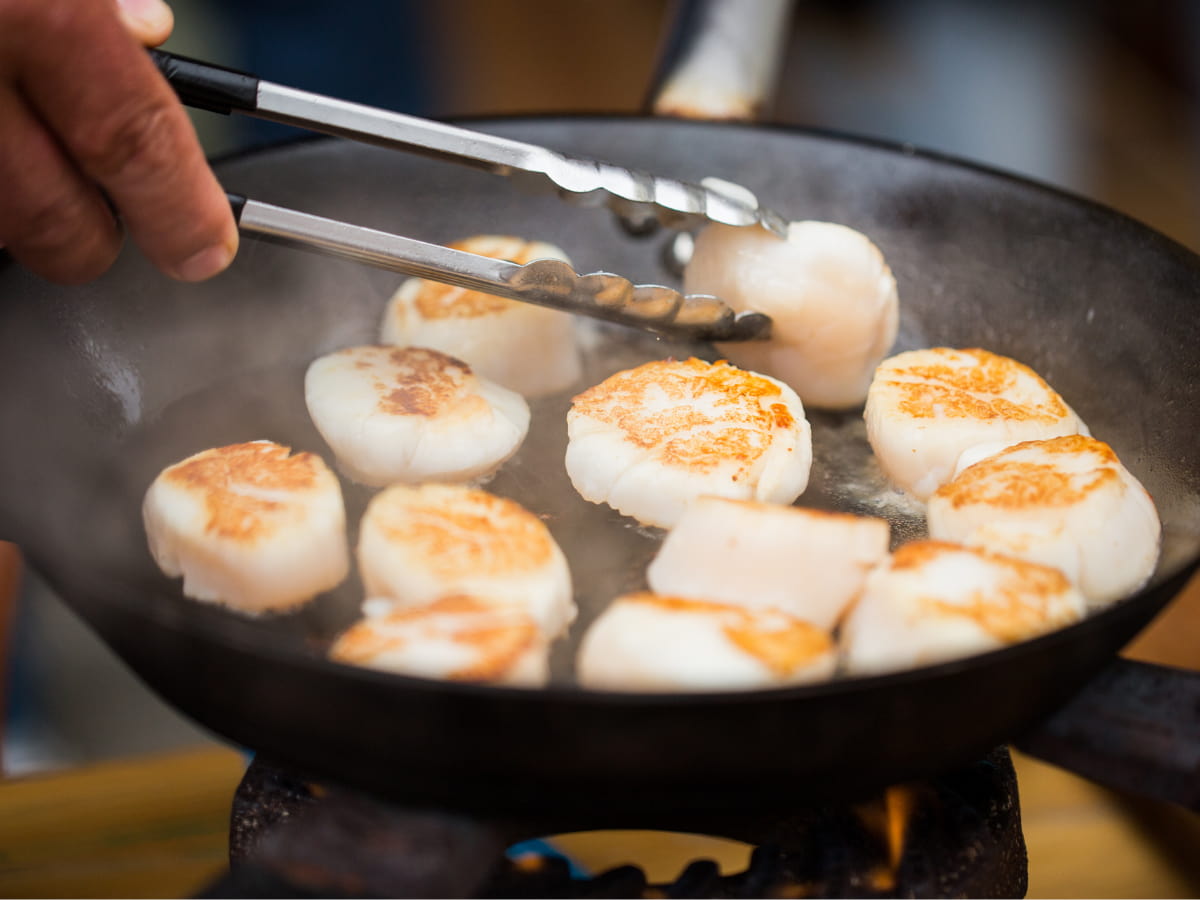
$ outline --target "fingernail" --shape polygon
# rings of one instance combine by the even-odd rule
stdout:
[[[216,275],[228,267],[234,256],[234,249],[226,245],[222,244],[209,247],[191,256],[175,269],[175,277],[183,281],[192,282],[202,281]]]
[[[160,40],[169,35],[174,23],[173,10],[162,0],[116,0],[119,10],[131,28],[141,36],[156,36]]]

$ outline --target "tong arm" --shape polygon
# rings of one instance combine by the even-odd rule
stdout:
[[[771,319],[758,313],[737,313],[717,298],[707,295],[686,295],[662,285],[634,284],[618,275],[601,271],[580,276],[562,260],[541,259],[522,265],[304,213],[230,194],[229,198],[240,228],[248,234],[414,276],[614,322],[682,339],[731,341],[767,338]]]
[[[504,175],[557,191],[562,198],[584,205],[606,204],[623,217],[636,223],[651,217],[672,228],[692,227],[709,221],[736,226],[760,226],[786,237],[787,222],[782,215],[760,206],[748,191],[727,191],[715,186],[686,183],[593,160],[571,157],[542,147],[274,84],[247,74],[152,49],[152,58],[185,104],[226,114],[235,112],[389,148],[398,148]]]

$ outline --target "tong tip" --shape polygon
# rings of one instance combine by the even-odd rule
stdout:
[[[609,272],[595,272],[579,276],[564,260],[538,259],[515,268],[507,279],[508,287],[517,299],[636,327],[673,337],[709,341],[741,341],[767,338],[772,320],[760,313],[748,312],[737,314],[720,298],[709,295],[685,295],[673,288],[651,284],[634,284],[624,277]]]

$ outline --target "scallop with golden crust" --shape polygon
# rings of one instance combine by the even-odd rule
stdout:
[[[559,636],[577,615],[566,558],[543,522],[517,502],[479,490],[451,484],[429,484],[416,487],[394,485],[379,493],[369,503],[360,528],[357,552],[360,571],[367,597],[390,600],[398,609],[422,605],[449,594],[464,593],[497,606],[526,611],[550,639]]]
[[[338,585],[346,577],[349,566],[343,499],[337,479],[320,457],[308,452],[291,455],[290,448],[268,441],[256,441],[208,449],[164,469],[148,489],[143,504],[143,517],[150,550],[159,567],[169,576],[183,576],[183,594],[252,614],[291,609]]]
[[[381,326],[380,341],[386,344],[430,347],[463,359],[484,377],[530,398],[568,389],[580,378],[582,363],[574,332],[573,316],[565,312],[414,277],[404,282],[389,301]],[[505,235],[478,235],[447,245],[452,249],[523,264],[542,258],[559,259],[571,263],[564,251],[552,244]]]
[[[620,691],[729,691],[820,681],[832,675],[837,657],[828,631],[776,609],[759,609],[649,592],[640,592],[618,597],[584,634],[577,662],[580,683],[587,688]]]
[[[1065,401],[1036,372],[1018,361],[978,348],[961,350],[941,347],[904,352],[881,362],[868,392],[864,414],[869,442],[884,472],[893,483],[923,500],[952,478],[957,468],[1016,443],[1087,432],[1087,428]]]
[[[983,550],[945,542],[926,540],[907,543],[868,576],[864,592],[845,620],[840,637],[842,657],[848,674],[869,674],[918,667],[984,652],[1043,634],[1079,621],[1085,614],[1087,602],[1060,570]]]
[[[1059,568],[1076,583],[1093,607],[1099,607],[1137,590],[1150,576],[1157,562],[1161,527],[1152,498],[1106,443],[1081,434],[1015,445],[970,466],[930,497],[927,515],[930,537],[977,546]]]
[[[811,431],[797,394],[777,380],[737,368],[724,361],[712,363],[694,359],[653,361],[618,373],[575,397],[567,418],[569,440],[566,455],[566,469],[576,489],[588,501],[607,504],[647,525],[671,527],[691,501],[706,495],[789,504],[806,488],[812,459]]]
[[[330,658],[343,663],[415,676],[460,681],[535,687],[544,685],[548,677],[549,643],[531,616],[519,610],[503,608],[466,594],[451,594],[419,607],[397,609],[390,600],[367,601],[364,605],[365,616],[340,635],[329,652]]]
[[[469,481],[486,477],[517,451],[528,431],[530,416],[528,405],[520,395],[478,376],[466,363],[433,349],[368,345],[341,349],[311,362],[305,377],[305,399],[314,423],[335,454],[342,470],[353,480],[371,486],[432,480]]]

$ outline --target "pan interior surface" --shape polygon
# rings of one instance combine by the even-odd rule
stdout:
[[[553,689],[529,692],[445,685],[333,666],[322,659],[329,642],[356,617],[363,590],[355,577],[297,614],[253,620],[187,600],[153,565],[142,528],[139,504],[160,469],[206,447],[266,438],[333,459],[304,409],[303,372],[317,355],[377,340],[382,309],[402,277],[247,239],[232,269],[208,284],[184,286],[159,275],[131,248],[100,282],[72,289],[47,286],[8,262],[0,263],[0,358],[12,391],[1,415],[0,536],[16,539],[57,590],[169,701],[230,738],[316,771],[407,794],[420,774],[435,800],[470,789],[478,796],[506,774],[517,786],[612,776],[658,780],[666,798],[698,777],[717,778],[732,789],[782,776],[812,781],[858,769],[873,779],[893,779],[975,753],[1027,726],[1071,694],[1170,597],[1153,589],[1056,636],[933,670],[752,695],[663,698],[592,695],[573,687],[573,659],[580,635],[614,596],[640,587],[661,535],[577,496],[564,471],[565,415],[574,393],[625,367],[667,356],[717,358],[712,347],[669,342],[610,324],[579,322],[586,371],[578,386],[534,402],[529,439],[486,488],[517,500],[543,518],[569,558],[581,616],[553,652]],[[509,137],[692,180],[712,175],[742,183],[789,218],[838,222],[863,231],[882,249],[900,288],[901,326],[894,352],[928,346],[980,347],[1024,361],[1047,380],[1150,490],[1165,526],[1157,586],[1193,566],[1200,544],[1200,410],[1194,400],[1200,379],[1200,263],[1183,249],[1117,213],[1002,175],[896,149],[802,132],[642,120],[536,119],[472,124]],[[494,176],[341,141],[318,139],[228,159],[217,167],[225,188],[264,201],[442,244],[484,232],[548,240],[566,249],[579,271],[612,270],[637,281],[676,283],[660,262],[664,236],[632,239],[603,211],[578,210],[551,197],[526,195]],[[861,412],[808,411],[815,441],[812,480],[798,505],[888,517],[896,544],[924,534],[923,510],[887,485],[867,445]],[[371,491],[342,478],[351,542]],[[683,766],[669,749],[683,742],[697,749]],[[974,720],[951,735],[943,727],[964,718]],[[469,749],[483,733],[487,752]]]

